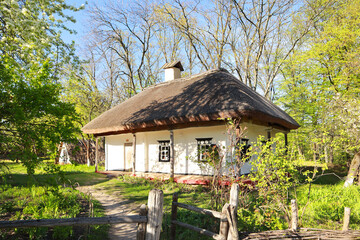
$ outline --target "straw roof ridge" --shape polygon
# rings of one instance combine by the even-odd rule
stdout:
[[[168,126],[173,126],[186,123],[191,123],[217,121],[221,118],[238,117],[256,120],[269,124],[273,124],[278,125],[286,129],[295,129],[299,127],[296,121],[274,104],[247,86],[234,76],[224,69],[213,69],[202,73],[161,83],[148,87],[138,94],[109,110],[104,113],[83,127],[83,132],[91,134],[103,134],[114,132],[136,131],[140,129],[146,129],[151,127]]]
[[[196,74],[189,76],[179,78],[171,80],[158,83],[154,85],[149,86],[143,89],[143,91],[154,88],[160,87],[166,85],[182,82],[194,79],[195,78],[202,77],[208,75],[212,73],[221,71],[225,72],[229,73],[228,72],[226,69],[222,68],[214,68],[216,69],[211,69],[207,71]]]

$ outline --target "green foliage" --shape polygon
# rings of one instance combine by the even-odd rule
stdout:
[[[77,182],[82,182],[84,177],[82,175],[76,179],[76,173],[81,172],[86,175],[87,183],[96,183],[106,180],[106,177],[98,174],[94,175],[94,168],[85,166],[61,166],[46,163],[42,163],[32,176],[26,175],[27,169],[22,165],[7,161],[6,165],[2,162],[2,166],[7,166],[9,170],[3,174],[3,180],[0,186],[0,218],[7,220],[34,219],[53,218],[67,218],[84,216],[87,217],[90,200],[93,204],[94,217],[104,216],[104,212],[99,203],[89,198],[89,196],[79,192],[70,187],[64,187],[64,182],[71,186]],[[87,235],[87,239],[104,239],[107,233],[108,225],[101,225],[99,226],[91,226],[90,228],[76,227],[32,228],[20,228],[8,231],[4,230],[0,230],[0,239],[78,239],[80,235]],[[33,178],[33,184],[29,186],[27,183],[29,178]]]
[[[282,138],[277,137],[269,141],[259,138],[257,144],[253,145],[248,153],[253,167],[252,171],[249,175],[249,179],[256,184],[255,188],[245,185],[243,186],[245,190],[241,195],[241,199],[238,211],[238,216],[239,230],[244,231],[254,231],[274,229],[284,229],[288,227],[289,219],[289,194],[299,180],[295,166],[295,158],[291,155],[287,155],[287,149]]]
[[[360,186],[350,186],[346,188],[343,187],[343,181],[335,185],[313,185],[309,196],[308,193],[308,185],[305,185],[299,188],[297,192],[297,196],[299,207],[299,213],[301,217],[301,227],[313,227],[340,230],[344,215],[344,207],[351,207],[350,229],[360,229],[358,224],[360,220],[360,208],[359,204],[360,194]]]
[[[252,161],[253,170],[250,174],[250,179],[255,182],[259,193],[259,197],[263,197],[269,200],[278,197],[282,200],[284,195],[285,197],[289,188],[293,186],[295,180],[296,182],[296,171],[294,161],[294,159],[290,159],[290,156],[286,154],[287,148],[283,146],[285,145],[281,138],[278,137],[264,143],[264,140],[260,138],[257,144],[252,149],[251,154],[257,158]]]
[[[349,160],[359,149],[359,106],[360,68],[358,57],[360,46],[359,38],[360,30],[359,26],[360,20],[359,12],[360,8],[359,1],[355,0],[333,1],[310,1],[308,10],[303,20],[309,19],[313,14],[320,14],[319,21],[313,23],[313,27],[309,33],[302,47],[295,51],[283,68],[284,78],[281,88],[281,95],[280,99],[287,111],[292,116],[300,123],[301,127],[290,135],[290,141],[294,145],[293,149],[299,152],[304,159],[332,163],[346,164]],[[324,11],[317,12],[320,7]]]
[[[1,19],[0,26],[2,30],[0,34],[0,97],[1,101],[0,108],[0,156],[9,159],[22,161],[28,170],[28,174],[33,174],[36,166],[42,157],[54,157],[56,146],[61,141],[70,141],[74,139],[74,134],[78,131],[73,122],[77,119],[73,105],[61,101],[62,88],[58,81],[64,63],[76,64],[76,60],[73,56],[73,47],[63,42],[60,37],[60,30],[67,30],[63,23],[65,21],[75,21],[65,14],[65,10],[77,11],[78,9],[55,0],[43,2],[35,1],[14,1],[6,0],[0,2]]]

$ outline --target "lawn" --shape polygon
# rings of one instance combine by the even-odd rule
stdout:
[[[104,211],[97,201],[90,200],[88,196],[74,189],[74,186],[99,183],[109,180],[101,174],[94,173],[94,167],[67,165],[69,166],[58,166],[48,163],[42,163],[33,176],[29,177],[26,173],[26,169],[22,165],[8,161],[0,162],[2,169],[0,177],[0,220],[42,219],[53,218],[89,217],[90,201],[93,205],[93,216],[104,216]],[[0,239],[78,239],[82,236],[88,239],[103,239],[107,237],[108,226],[104,226],[78,227],[31,228],[25,229],[0,230]],[[57,167],[61,171],[55,171]]]

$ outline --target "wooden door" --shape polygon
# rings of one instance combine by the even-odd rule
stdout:
[[[127,170],[131,170],[133,166],[132,167],[133,159],[133,148],[132,143],[125,143],[125,149],[124,154],[125,152],[124,160],[125,158],[124,165],[124,169]]]

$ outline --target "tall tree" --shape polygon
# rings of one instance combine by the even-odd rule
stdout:
[[[358,172],[360,163],[358,159],[360,142],[359,134],[360,126],[359,116],[360,106],[359,90],[360,84],[359,57],[360,45],[359,37],[360,31],[359,25],[360,21],[360,4],[359,0],[327,1],[310,1],[308,10],[311,15],[325,5],[329,6],[321,14],[320,21],[314,22],[311,32],[304,46],[295,53],[287,65],[283,87],[285,95],[283,99],[287,107],[294,117],[305,126],[296,133],[307,145],[299,147],[309,151],[315,160],[347,162],[351,156],[355,156],[349,171],[348,181],[352,181]]]
[[[72,139],[75,129],[72,122],[76,119],[72,105],[61,101],[62,86],[58,83],[58,78],[61,74],[63,64],[72,61],[73,47],[61,40],[61,30],[69,31],[62,22],[67,21],[74,21],[72,17],[65,14],[65,10],[76,11],[80,9],[68,5],[61,1],[54,0],[48,1],[18,1],[2,0],[0,4],[0,88],[1,107],[0,116],[0,150],[3,157],[22,160],[27,167],[29,173],[33,173],[39,158],[44,156],[48,157],[55,152],[58,143]]]

